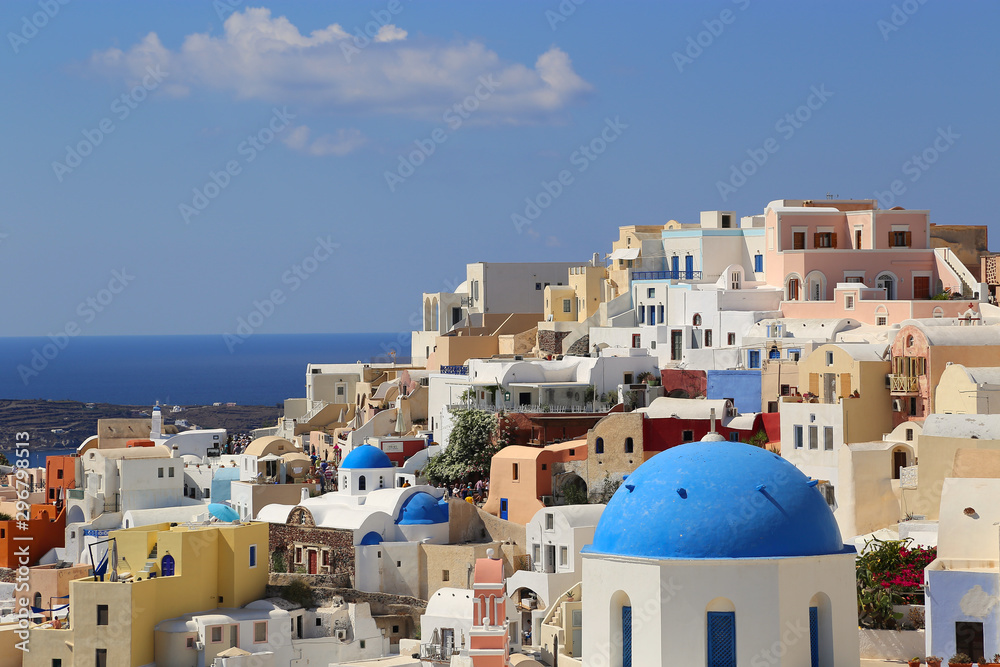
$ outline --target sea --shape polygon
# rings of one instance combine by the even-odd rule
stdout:
[[[276,405],[291,397],[303,397],[307,363],[409,362],[410,333],[400,333],[302,334],[275,335],[254,334],[236,344],[218,335],[160,336],[94,336],[55,340],[48,338],[0,337],[0,399],[44,399],[132,405],[203,405],[232,402],[243,405]]]

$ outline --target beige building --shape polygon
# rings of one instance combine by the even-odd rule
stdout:
[[[968,367],[961,364],[953,363],[946,366],[935,389],[935,412],[943,414],[993,414],[1000,413],[1000,367]]]
[[[800,393],[810,393],[822,403],[833,403],[840,399],[858,396],[864,399],[864,403],[871,407],[871,413],[865,417],[864,429],[878,432],[873,435],[878,438],[892,428],[889,413],[890,395],[885,378],[891,368],[886,345],[855,343],[839,343],[820,346],[798,363],[799,375],[798,383]],[[871,435],[855,437],[852,432],[847,439],[848,443],[872,439]]]

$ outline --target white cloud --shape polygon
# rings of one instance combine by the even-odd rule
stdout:
[[[308,126],[300,125],[291,130],[284,136],[283,141],[288,147],[300,152],[315,156],[344,156],[354,151],[365,143],[366,139],[358,129],[338,129],[335,135],[325,134],[310,140],[311,131]]]
[[[391,24],[381,26],[369,44],[358,41],[337,23],[305,35],[284,16],[273,17],[267,8],[249,8],[228,16],[221,35],[195,33],[187,36],[176,51],[165,47],[154,32],[126,50],[113,48],[95,53],[90,60],[93,69],[132,81],[144,76],[148,66],[158,66],[167,73],[166,93],[181,96],[202,89],[227,92],[239,99],[250,99],[332,111],[439,119],[445,110],[475,94],[483,76],[500,83],[477,108],[475,122],[523,123],[550,120],[593,88],[575,72],[568,54],[553,45],[539,56],[533,67],[504,60],[478,40],[456,41],[445,44],[430,39],[410,40],[406,31]]]

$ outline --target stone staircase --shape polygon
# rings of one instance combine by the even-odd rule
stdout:
[[[148,578],[151,572],[158,564],[158,559],[157,555],[158,551],[158,545],[154,545],[152,549],[149,553],[146,561],[141,571],[145,576],[145,578]]]

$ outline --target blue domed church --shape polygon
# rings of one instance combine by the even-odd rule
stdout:
[[[770,665],[796,667],[855,667],[859,665],[854,548],[844,544],[833,514],[813,482],[781,457],[767,450],[739,443],[711,441],[681,445],[657,454],[628,476],[608,504],[594,534],[593,543],[583,549],[583,664],[616,667],[671,665],[722,667]]]

